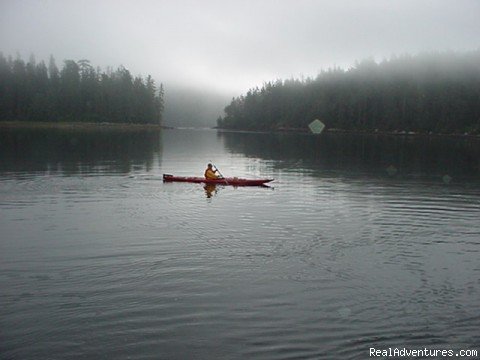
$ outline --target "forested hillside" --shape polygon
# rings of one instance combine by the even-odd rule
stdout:
[[[54,58],[50,58],[48,66],[42,61],[37,63],[32,55],[27,63],[19,57],[15,59],[4,57],[0,52],[0,121],[45,121],[54,122],[73,121],[96,122],[156,124],[161,123],[163,106],[163,85],[157,90],[151,75],[145,78],[132,76],[126,68],[120,67],[114,71],[103,71],[99,68],[95,69],[88,60],[75,61],[71,60],[65,60],[62,69],[57,68]]]
[[[404,131],[446,133],[480,133],[480,51],[459,54],[454,52],[395,57],[378,63],[372,60],[362,61],[349,70],[336,68],[321,72],[316,78],[281,80],[264,84],[262,88],[251,89],[247,94],[234,98],[225,109],[225,115],[217,120],[219,128],[251,130],[304,129],[314,118],[319,118],[331,129],[370,131]]]

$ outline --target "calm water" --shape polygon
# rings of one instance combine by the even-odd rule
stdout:
[[[0,143],[0,358],[5,359],[350,359],[368,358],[369,348],[480,349],[480,187],[480,142],[462,139],[338,136],[277,135],[184,130],[171,130],[160,133],[88,132],[37,132],[1,130]],[[201,184],[162,183],[161,174],[201,175],[207,162],[212,161],[228,176],[275,177],[271,188],[205,188]]]

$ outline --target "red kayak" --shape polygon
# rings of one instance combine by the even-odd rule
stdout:
[[[207,179],[203,177],[191,177],[175,176],[167,174],[163,174],[163,182],[187,182],[194,183],[217,184],[222,185],[245,186],[260,186],[272,181],[274,179],[246,179],[233,177],[231,178]]]

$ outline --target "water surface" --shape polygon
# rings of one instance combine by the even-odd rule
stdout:
[[[0,135],[0,357],[7,359],[116,358],[147,359],[229,359],[368,358],[369,347],[388,348],[478,349],[480,320],[478,309],[480,277],[480,193],[479,144],[475,140],[447,138],[418,138],[329,135],[318,137],[295,134],[282,135],[185,130],[156,132],[3,131]],[[200,184],[162,183],[161,174],[201,175],[208,161],[213,161],[226,176],[275,177],[271,188],[204,187]]]

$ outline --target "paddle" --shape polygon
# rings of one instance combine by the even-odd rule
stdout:
[[[222,178],[225,178],[216,165],[212,163],[213,167],[215,167],[216,170]]]
[[[210,162],[222,178],[226,180],[225,181],[228,185],[228,182],[224,176],[220,171],[216,165],[212,163],[214,162],[211,161]]]

